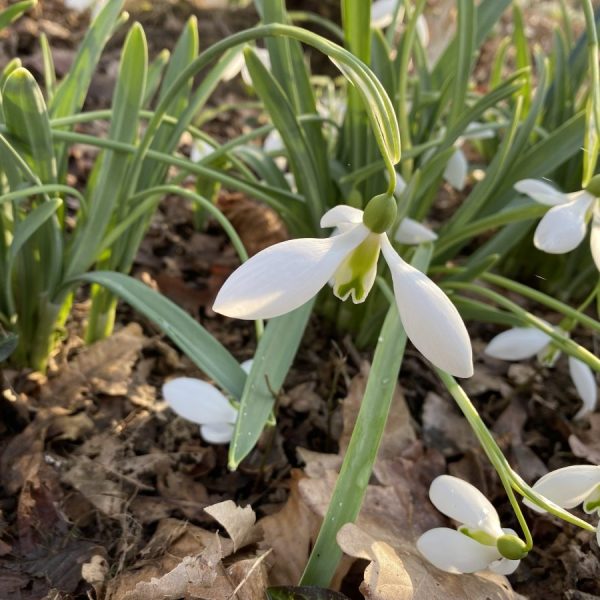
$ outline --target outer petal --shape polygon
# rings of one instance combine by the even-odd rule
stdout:
[[[207,443],[218,444],[228,443],[231,441],[234,429],[234,425],[227,423],[214,423],[216,424],[201,425],[200,430],[201,435]]]
[[[193,142],[191,149],[190,158],[193,162],[198,162],[204,158],[210,155],[215,149],[214,147],[204,140],[198,139]]]
[[[490,128],[486,128],[484,123],[473,121],[467,127],[463,136],[462,135],[463,139],[475,140],[484,139],[489,139],[494,138],[496,134],[494,130]]]
[[[600,272],[600,207],[597,201],[594,208],[594,213],[592,223],[590,241],[592,256],[597,268]]]
[[[66,8],[82,12],[88,9],[97,2],[95,0],[65,0],[64,4]]]
[[[408,264],[395,252],[386,235],[382,234],[381,248],[391,272],[396,300],[402,323],[409,338],[419,351],[436,366],[458,377],[469,377],[473,374],[472,351],[468,333],[458,311],[443,291],[424,274]]]
[[[437,235],[427,227],[412,219],[408,218],[404,218],[401,222],[394,236],[394,239],[399,242],[405,244],[411,244],[411,245],[434,241],[437,239]]]
[[[568,197],[558,190],[544,181],[535,179],[525,179],[518,182],[514,185],[515,190],[528,196],[539,203],[550,206],[555,206],[568,203]]]
[[[430,42],[430,34],[428,24],[426,19],[423,14],[422,14],[417,17],[416,26],[416,31],[422,46],[426,48]]]
[[[371,7],[371,26],[375,28],[381,29],[386,27],[392,23],[395,8],[399,0],[375,0]]]
[[[323,228],[337,227],[346,224],[357,224],[362,223],[364,211],[347,205],[337,205],[325,213],[321,218],[320,225]]]
[[[243,361],[240,365],[241,367],[248,375],[252,367],[254,360],[255,359],[249,359],[245,361]]]
[[[587,228],[587,213],[595,198],[585,191],[576,199],[566,204],[562,204],[550,209],[541,220],[536,229],[534,237],[534,243],[536,247],[548,253],[559,254],[569,252],[578,246],[585,236]]]
[[[502,537],[503,533],[496,509],[478,489],[464,480],[448,475],[442,475],[435,478],[430,486],[429,495],[431,501],[439,511],[461,524],[465,525],[471,530],[484,531],[494,538]]]
[[[597,387],[595,377],[590,367],[581,361],[570,356],[568,360],[570,374],[577,391],[583,402],[583,406],[574,417],[579,418],[595,410],[597,402]]]
[[[451,157],[446,166],[443,177],[451,186],[460,191],[464,188],[468,171],[468,162],[462,150],[457,149]]]
[[[219,292],[212,309],[227,316],[245,319],[272,318],[289,312],[302,305],[315,295],[330,279],[338,266],[348,254],[365,239],[370,232],[361,223],[339,235],[323,239],[304,238],[279,243],[260,252],[244,263],[230,276]]]
[[[211,384],[195,378],[183,377],[174,379],[164,384],[162,390],[164,398],[175,413],[188,420],[199,424],[234,423],[237,417],[237,412],[222,393]]]
[[[489,564],[489,570],[502,575],[508,575],[514,573],[520,564],[520,560],[511,560],[504,557]]]
[[[222,81],[230,81],[240,73],[245,64],[244,54],[243,56],[243,50],[239,50],[234,56],[229,64],[224,71],[221,77]]]
[[[543,476],[532,486],[534,490],[562,508],[571,509],[583,502],[600,482],[600,466],[592,465],[576,465],[562,468],[551,472]],[[540,513],[545,511],[524,498],[524,503]]]
[[[489,356],[503,360],[517,361],[532,357],[542,350],[551,341],[550,337],[538,329],[531,327],[517,327],[503,332],[492,339],[483,352]]]
[[[482,545],[471,538],[455,530],[447,528],[435,528],[424,533],[417,541],[417,547],[420,553],[430,562],[439,569],[453,574],[470,573],[486,570],[490,563],[501,558],[495,547]]]

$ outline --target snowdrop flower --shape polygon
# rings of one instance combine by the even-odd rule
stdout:
[[[392,23],[397,4],[401,0],[375,0],[371,7],[371,27],[378,29],[383,29],[387,27]],[[417,17],[416,28],[417,34],[423,47],[428,47],[430,40],[429,29],[425,18],[422,14]],[[400,10],[404,10],[401,6]]]
[[[600,177],[594,176],[586,189],[566,194],[559,191],[544,181],[533,179],[527,179],[517,182],[514,187],[517,191],[526,195],[539,203],[553,207],[541,218],[534,235],[534,245],[542,251],[553,254],[560,254],[572,251],[582,242],[586,235],[588,222],[592,219],[592,224],[590,242],[592,255],[596,266],[600,271],[600,207],[598,201],[600,194]]]
[[[551,502],[565,509],[571,509],[581,504],[587,514],[600,514],[600,466],[594,465],[576,465],[562,468],[548,473],[541,478],[532,486],[533,490]],[[523,502],[532,509],[542,513],[547,511],[525,498]],[[600,545],[600,530],[597,530],[597,538]]]
[[[272,129],[265,138],[263,142],[263,152],[271,154],[280,154],[285,148],[280,134],[277,129]],[[287,160],[285,156],[276,156],[274,161],[281,171],[285,171],[287,164]]]
[[[238,412],[232,405],[229,399],[212,384],[195,378],[182,377],[171,380],[162,386],[163,397],[175,413],[187,420],[200,425],[200,432],[202,436],[208,443],[223,444],[231,441],[232,436]],[[249,374],[253,360],[246,360],[241,365],[242,369]]]
[[[106,2],[108,0],[65,0],[64,4],[66,8],[70,10],[74,10],[78,12],[84,12],[91,8],[92,10],[92,17],[95,17],[100,11]]]
[[[497,573],[506,575],[514,572],[518,566],[520,561],[527,553],[525,543],[517,537],[512,530],[501,528],[498,514],[493,506],[479,490],[467,482],[449,475],[441,475],[432,482],[429,493],[431,501],[440,512],[460,523],[458,530],[444,527],[435,528],[424,533],[417,541],[417,548],[426,559],[439,569],[453,574],[472,573],[488,569]]]
[[[546,366],[552,366],[561,354],[552,347],[552,338],[538,329],[530,327],[517,327],[506,331],[494,337],[484,351],[489,356],[503,360],[512,361],[517,361],[533,357],[537,355]],[[575,418],[580,418],[595,409],[597,401],[597,388],[594,374],[587,364],[569,355],[568,360],[570,376],[583,403],[582,408],[576,413]]]
[[[194,139],[192,145],[190,154],[190,158],[192,162],[198,162],[203,159],[209,156],[216,149],[210,144],[202,139]]]
[[[372,199],[364,212],[351,206],[339,205],[328,211],[321,220],[321,228],[338,228],[339,233],[327,238],[308,238],[291,240],[274,245],[258,253],[239,267],[229,278],[218,293],[212,310],[227,316],[245,319],[272,318],[287,313],[304,304],[333,278],[335,295],[343,301],[350,297],[356,304],[365,300],[375,281],[380,250],[391,271],[396,302],[402,323],[409,338],[420,352],[436,366],[456,376],[469,378],[473,373],[471,344],[466,328],[457,310],[446,295],[424,274],[408,264],[395,252],[385,232],[395,218],[396,202],[385,194]]]
[[[271,65],[269,51],[265,48],[255,47],[253,50],[259,59],[268,70],[271,70]],[[241,75],[244,82],[249,88],[253,86],[252,78],[244,60],[241,67]]]
[[[447,163],[443,176],[446,181],[454,188],[459,191],[463,190],[465,186],[469,168],[469,165],[465,155],[461,148],[465,141],[472,140],[489,139],[495,136],[493,129],[486,129],[480,122],[471,122],[467,127],[464,135],[456,139],[455,146],[455,151]]]

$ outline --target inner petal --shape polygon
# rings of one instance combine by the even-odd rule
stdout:
[[[377,266],[380,250],[380,235],[371,233],[362,243],[346,256],[336,271],[334,277],[334,294],[344,302],[350,296],[354,303],[363,303],[373,285],[377,272]]]

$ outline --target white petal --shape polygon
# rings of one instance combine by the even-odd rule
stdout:
[[[279,132],[277,129],[272,129],[269,133],[265,138],[263,145],[263,150],[266,152],[278,152],[284,149],[283,141]]]
[[[593,373],[589,366],[576,358],[569,357],[569,369],[572,380],[583,403],[582,407],[574,417],[579,418],[595,410],[597,402],[597,387],[595,378]]]
[[[213,311],[229,316],[243,319],[272,318],[294,310],[312,298],[330,279],[338,266],[348,253],[362,242],[370,232],[362,223],[348,231],[333,237],[322,239],[307,238],[292,240],[276,244],[260,252],[241,265],[228,279],[219,292],[213,306]]]
[[[424,533],[417,541],[417,548],[422,555],[437,568],[447,572],[456,574],[465,573],[473,573],[487,569],[490,563],[500,558],[500,554],[495,547],[486,546],[455,530],[447,528],[435,528]]]
[[[223,72],[221,77],[222,81],[230,81],[240,73],[245,64],[244,55],[242,49],[234,55],[229,64]]]
[[[532,357],[534,356],[550,343],[551,339],[548,335],[535,328],[529,327],[517,327],[503,332],[492,339],[483,352],[489,356],[503,360],[517,361]]]
[[[254,47],[253,50],[259,59],[268,70],[272,69],[271,68],[270,58],[268,50],[265,48]],[[252,86],[252,80],[248,69],[244,59],[243,65],[241,69],[241,75],[244,82],[247,86]]]
[[[440,512],[460,523],[465,525],[471,530],[484,531],[494,538],[502,537],[503,533],[496,509],[478,489],[464,480],[448,475],[442,475],[435,478],[430,486],[429,495],[432,502]]]
[[[417,35],[423,47],[428,47],[430,40],[430,34],[428,24],[426,19],[423,14],[422,14],[417,17],[416,28]]]
[[[214,423],[216,424],[202,425],[200,428],[201,435],[207,443],[218,444],[228,443],[231,441],[234,429],[234,425],[227,423]]]
[[[501,575],[509,575],[515,572],[518,567],[520,563],[520,560],[511,560],[504,557],[489,564],[489,570]]]
[[[598,270],[600,271],[600,225],[599,204],[597,201],[594,208],[594,214],[592,222],[590,241],[592,256]]]
[[[412,219],[408,218],[404,218],[401,222],[393,238],[400,243],[413,245],[422,243],[435,241],[437,239],[437,235],[427,227]]]
[[[337,227],[344,224],[355,224],[362,223],[363,217],[363,211],[359,209],[346,205],[337,205],[325,213],[321,218],[320,225],[322,228]]]
[[[548,253],[559,254],[569,252],[578,246],[586,235],[587,225],[587,213],[595,198],[586,192],[579,195],[577,199],[550,209],[541,220],[536,229],[534,237],[534,243],[537,248]]]
[[[180,416],[192,422],[200,424],[229,423],[235,422],[237,412],[222,393],[211,384],[194,378],[184,377],[174,379],[164,384],[162,390],[164,398],[174,412]]]
[[[193,143],[191,149],[190,158],[192,162],[198,162],[204,158],[212,154],[215,149],[214,147],[204,140],[200,139],[196,139]]]
[[[66,8],[82,12],[90,8],[94,3],[95,5],[96,0],[65,0],[64,4]]]
[[[472,351],[468,333],[458,311],[443,291],[424,274],[406,263],[394,250],[384,233],[381,248],[392,275],[394,291],[401,320],[408,337],[419,351],[436,366],[457,377],[469,377],[473,374]]]
[[[371,27],[380,29],[384,28],[391,24],[393,19],[395,9],[399,0],[375,0],[371,7]]]
[[[528,196],[539,203],[550,206],[556,206],[568,202],[568,197],[554,187],[543,181],[535,179],[525,179],[518,182],[514,185],[514,189],[519,192]]]
[[[468,162],[462,150],[457,149],[451,157],[446,166],[443,177],[451,186],[460,191],[464,189],[465,184],[468,171]]]
[[[592,465],[576,465],[562,468],[551,472],[545,475],[532,486],[535,491],[560,507],[570,509],[582,503],[600,482],[600,466]],[[545,512],[525,498],[523,503],[539,512]]]
[[[486,139],[490,139],[495,137],[495,132],[493,129],[485,127],[484,123],[473,121],[467,127],[463,136],[463,138],[471,140]]]
[[[248,375],[252,367],[254,360],[255,359],[249,359],[247,360],[242,362],[240,365],[242,369]]]

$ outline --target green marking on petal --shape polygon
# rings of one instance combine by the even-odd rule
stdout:
[[[597,485],[594,489],[586,498],[583,503],[584,510],[587,514],[591,514],[596,511],[600,515],[600,485]]]
[[[489,546],[496,547],[496,538],[484,531],[480,530],[470,530],[467,526],[462,526],[457,529],[461,533],[483,545]]]
[[[376,276],[380,247],[379,235],[369,234],[365,240],[346,257],[335,272],[333,290],[335,295],[344,301],[351,296],[353,303],[363,303],[373,285]]]

